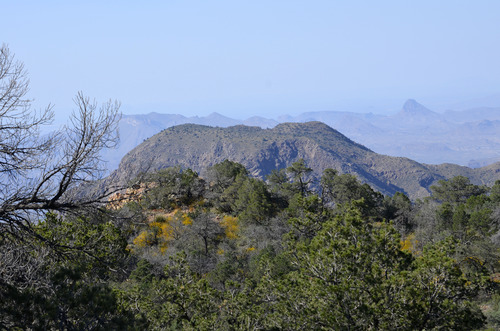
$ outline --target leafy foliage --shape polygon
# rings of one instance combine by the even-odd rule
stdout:
[[[2,328],[120,329],[211,329],[224,330],[247,329],[353,329],[374,330],[443,329],[466,330],[498,326],[498,300],[495,282],[500,254],[495,238],[498,232],[499,211],[495,187],[488,196],[485,189],[468,188],[467,199],[457,198],[441,202],[442,196],[413,203],[402,192],[386,198],[353,177],[330,169],[325,172],[318,185],[311,185],[306,163],[299,162],[289,169],[271,174],[268,183],[251,177],[241,165],[228,161],[211,169],[212,177],[205,180],[188,170],[169,168],[148,177],[149,183],[156,183],[143,193],[139,201],[123,205],[116,215],[127,215],[134,210],[134,218],[117,221],[94,216],[71,218],[50,214],[33,229],[42,238],[51,238],[51,242],[35,241],[28,247],[13,246],[1,241],[4,256],[14,261],[26,261],[17,270],[0,268],[0,284]],[[27,309],[14,309],[19,305]]]
[[[1,242],[2,261],[0,294],[2,298],[0,306],[0,325],[7,329],[96,329],[133,328],[144,324],[141,318],[134,319],[133,315],[119,307],[111,282],[121,280],[119,270],[125,267],[128,257],[125,247],[126,241],[119,229],[110,223],[93,223],[81,218],[73,219],[63,219],[52,214],[33,229],[40,241],[32,241],[24,245],[13,245],[11,241]]]
[[[445,203],[455,204],[464,202],[471,197],[479,195],[486,193],[488,189],[483,186],[474,185],[470,182],[469,178],[462,176],[457,176],[448,181],[444,180],[440,180],[437,185],[431,186],[432,196],[435,199]]]

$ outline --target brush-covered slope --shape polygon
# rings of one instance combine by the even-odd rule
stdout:
[[[398,191],[404,192],[414,199],[428,195],[428,187],[437,180],[468,172],[477,177],[478,171],[463,167],[445,167],[424,165],[406,158],[391,157],[378,154],[361,145],[354,142],[322,122],[308,122],[306,123],[283,123],[271,129],[264,129],[239,125],[225,128],[188,124],[168,128],[145,141],[127,154],[122,160],[119,167],[109,178],[115,183],[123,183],[143,172],[174,166],[189,168],[202,173],[208,167],[227,159],[243,164],[253,176],[264,177],[274,169],[285,168],[302,157],[318,176],[327,168],[333,168],[342,173],[351,173],[378,190],[386,194],[393,194]],[[494,174],[488,177],[488,183],[495,178]],[[495,169],[490,169],[483,172],[490,174]]]

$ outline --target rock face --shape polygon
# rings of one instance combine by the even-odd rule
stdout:
[[[287,167],[302,157],[318,176],[327,168],[337,169],[341,173],[355,174],[359,179],[385,194],[393,194],[399,191],[406,193],[413,199],[420,198],[429,195],[428,187],[438,180],[458,175],[469,175],[474,182],[490,184],[500,177],[500,164],[486,168],[474,169],[452,165],[432,166],[421,164],[406,158],[384,156],[376,153],[365,147],[356,143],[320,121],[305,123],[282,123],[271,129],[264,129],[240,125],[225,128],[188,124],[171,127],[148,139],[128,153],[122,160],[118,169],[107,178],[106,183],[123,184],[144,172],[175,166],[192,169],[203,174],[205,169],[226,159],[243,164],[253,176],[264,178],[273,170]]]

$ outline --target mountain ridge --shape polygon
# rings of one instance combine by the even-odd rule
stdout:
[[[479,180],[491,184],[497,179],[500,173],[500,164],[486,170],[465,168],[455,165],[433,166],[422,164],[404,157],[395,157],[378,154],[366,147],[353,141],[338,131],[321,122],[282,123],[270,129],[240,125],[225,128],[191,124],[184,124],[168,128],[148,139],[132,150],[123,158],[117,170],[110,175],[108,182],[123,184],[144,172],[174,166],[189,168],[201,173],[209,167],[226,159],[244,164],[252,176],[263,178],[273,170],[287,167],[299,159],[304,159],[318,177],[327,167],[336,169],[341,173],[349,173],[357,176],[361,181],[369,184],[382,193],[391,195],[399,191],[406,193],[413,199],[422,198],[429,194],[429,187],[438,180],[458,175],[468,174],[475,182]]]
[[[204,117],[188,117],[178,114],[168,114],[152,113],[144,115],[124,115],[120,123],[121,141],[117,149],[106,151],[102,158],[108,161],[108,169],[112,170],[117,168],[123,156],[146,139],[171,126],[189,123],[225,127],[238,124],[271,128],[282,122],[292,122],[321,121],[355,141],[381,154],[405,157],[427,164],[454,163],[461,165],[483,166],[500,160],[500,136],[496,133],[500,128],[500,108],[477,108],[466,111],[447,111],[443,113],[434,112],[412,99],[408,99],[398,113],[392,115],[368,114],[343,111],[316,111],[303,113],[295,116],[283,115],[274,120],[258,116],[254,116],[245,120],[236,120],[217,113]]]

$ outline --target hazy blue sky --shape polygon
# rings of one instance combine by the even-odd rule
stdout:
[[[0,42],[7,43],[18,59],[24,62],[31,78],[31,94],[37,106],[53,103],[59,117],[73,108],[72,99],[78,90],[99,100],[116,99],[121,100],[123,113],[146,113],[152,111],[190,115],[206,115],[215,111],[225,115],[242,118],[254,115],[273,117],[281,114],[323,110],[396,111],[407,98],[414,98],[431,108],[500,93],[500,1],[442,1],[333,1],[211,0],[191,1],[42,1],[4,0],[1,4]]]

